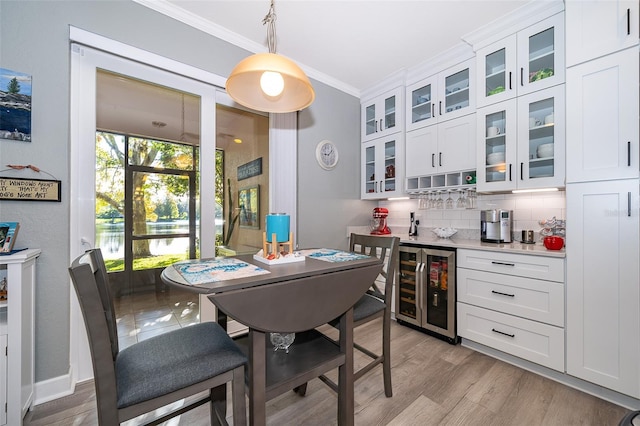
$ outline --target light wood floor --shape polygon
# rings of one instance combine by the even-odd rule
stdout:
[[[384,397],[381,368],[377,368],[355,384],[355,425],[535,425],[554,426],[581,425],[615,426],[628,410],[463,347],[453,345],[393,322],[392,327],[392,370],[394,397]],[[268,402],[267,412],[269,425],[336,425],[336,396],[320,380],[313,380],[309,385],[306,397],[301,397],[290,392]],[[97,425],[93,381],[78,385],[73,395],[34,407],[26,416],[24,424],[28,426]],[[206,404],[166,425],[209,425]],[[355,338],[362,342],[370,342],[371,348],[377,350],[379,345],[376,335],[381,325],[375,322],[357,329]],[[356,363],[361,363],[364,358],[356,358]],[[134,425],[140,422],[132,421],[126,425]]]

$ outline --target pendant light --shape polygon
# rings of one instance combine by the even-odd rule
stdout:
[[[263,25],[267,24],[267,41],[269,53],[259,53],[246,58],[236,65],[226,82],[226,90],[230,97],[240,104],[247,107],[258,111],[280,113],[299,111],[309,106],[315,98],[315,92],[308,78],[300,67],[289,59],[276,53],[276,46],[275,13],[274,0],[271,0],[271,5],[268,13],[263,20]]]

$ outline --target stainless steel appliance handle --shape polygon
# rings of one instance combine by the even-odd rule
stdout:
[[[423,263],[418,262],[416,265],[415,285],[416,295],[415,299],[416,317],[416,321],[419,326],[419,320],[422,316],[422,312],[421,307],[422,306],[421,299],[422,292],[421,285],[422,280],[421,279],[421,274],[420,269]]]

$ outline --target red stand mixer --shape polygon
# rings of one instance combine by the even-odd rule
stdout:
[[[388,228],[386,220],[388,216],[388,209],[379,207],[373,208],[373,218],[371,221],[371,235],[384,235],[391,234],[391,230]]]

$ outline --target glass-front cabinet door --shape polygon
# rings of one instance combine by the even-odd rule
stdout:
[[[361,131],[362,141],[370,140],[400,131],[402,130],[403,111],[402,96],[404,88],[399,87],[362,103],[362,127]]]
[[[518,188],[564,187],[565,179],[565,105],[564,85],[560,85],[518,98],[518,112],[519,116],[518,129]]]
[[[406,103],[407,119],[406,130],[409,131],[435,123],[437,120],[436,110],[437,100],[437,79],[434,75],[433,77],[426,79],[408,86],[406,92]]]
[[[497,191],[514,189],[516,185],[517,137],[517,102],[514,98],[500,103],[478,109],[477,136],[480,142],[477,160],[477,187],[479,191]]]
[[[377,139],[363,144],[362,149],[362,190],[361,199],[379,199],[397,196],[402,192],[401,184],[403,177],[402,162],[401,164],[403,139],[401,133],[385,138]]]
[[[516,71],[516,37],[508,37],[479,50],[476,54],[477,66],[477,87],[478,89],[477,106],[481,107],[515,97],[517,84]]]
[[[531,26],[517,34],[517,49],[519,73],[518,80],[518,95],[524,94],[556,85],[563,82],[565,78],[564,19],[564,14],[560,13],[537,24]]]
[[[441,121],[458,117],[468,114],[475,108],[475,91],[473,90],[475,82],[475,68],[474,59],[471,59],[440,73],[438,79],[439,98],[437,108],[438,120]]]

